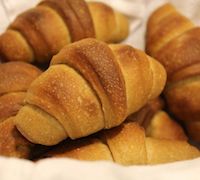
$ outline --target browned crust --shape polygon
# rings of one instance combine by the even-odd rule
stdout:
[[[128,35],[129,29],[129,25],[128,18],[124,15],[116,11],[109,6],[105,4],[104,3],[91,1],[87,3],[91,14],[92,15],[93,23],[95,28],[96,38],[103,41],[110,43],[117,42],[119,42],[126,38]]]
[[[97,2],[88,2],[88,6],[90,10],[92,17],[95,29],[96,37],[99,40],[106,42],[117,42],[118,38],[115,37],[118,36],[120,36],[120,32],[118,35],[115,34],[120,30],[121,27],[118,27],[117,20],[117,16],[114,11],[111,7],[104,4],[105,3]]]
[[[194,77],[200,75],[200,63],[196,63],[198,64],[194,64],[190,66],[184,68],[176,73],[174,73],[174,74],[170,80],[168,81],[173,82],[177,82],[182,80],[187,79],[191,77]]]
[[[122,120],[125,120],[126,112],[126,97],[125,84],[122,75],[121,71],[110,48],[104,43],[93,39],[86,39],[65,47],[60,53],[53,57],[51,64],[66,64],[75,69],[87,80],[96,92],[98,96],[101,101],[103,107],[106,123],[106,129],[120,124]]]
[[[69,43],[70,43],[69,34],[68,30],[65,25],[64,21],[62,19],[55,11],[48,7],[42,6],[37,6],[35,9],[34,13],[33,13],[36,18],[35,25],[40,35],[41,35],[45,42],[50,54],[50,58],[55,54],[57,54],[62,47]],[[45,59],[42,61],[48,61],[51,59]]]
[[[7,62],[9,63],[0,64],[0,95],[4,94],[4,93],[20,91],[26,91],[31,83],[36,77],[40,75],[41,71],[39,69],[32,65],[27,63],[19,62]]]
[[[110,45],[114,53],[122,71],[124,79],[125,79],[127,99],[128,105],[128,115],[137,111],[147,103],[147,101],[156,98],[160,93],[164,87],[166,76],[164,68],[156,61],[154,59],[150,58],[143,52],[139,50],[126,45]],[[138,90],[136,92],[136,86]]]
[[[53,10],[47,7],[43,6],[39,6],[37,7],[29,10],[22,14],[18,16],[14,22],[10,25],[9,29],[14,29],[18,31],[23,34],[23,35],[32,47],[34,49],[35,55],[35,59],[40,62],[44,62],[49,61],[51,57],[59,51],[62,47],[70,42],[69,39],[69,33],[61,17]]]
[[[75,41],[79,41],[77,40],[83,39],[87,37],[94,37],[94,30],[90,13],[86,4],[83,0],[74,1],[66,0],[58,0],[60,1],[52,0],[45,0],[40,3],[39,6],[43,6],[44,5],[49,7],[53,9],[62,17],[68,28],[70,32],[72,42]]]
[[[146,37],[148,38],[154,33],[155,29],[150,27],[153,27],[158,24],[159,24],[159,22],[171,13],[177,10],[169,3],[167,3],[158,8],[153,12],[149,18],[147,23],[147,27],[148,31],[147,30],[147,35]]]
[[[196,64],[199,62],[200,52],[200,28],[198,27],[181,34],[181,35],[165,45],[158,53],[156,57],[164,66],[165,67],[168,74],[169,81],[173,74],[185,68],[194,64]]]
[[[174,9],[170,7],[170,13],[166,13],[166,11],[163,11],[164,16],[161,15],[162,18],[156,23],[155,24],[157,17],[157,13],[153,13],[150,18],[150,20],[147,27],[148,27],[147,31],[147,44],[146,49],[149,54],[155,57],[158,53],[159,55],[158,51],[166,44],[184,32],[194,27],[193,23],[188,19],[184,16],[183,16],[178,12]],[[161,6],[160,9],[161,9],[166,6],[165,4],[162,8]],[[155,23],[153,20],[155,17]],[[149,31],[151,32],[148,33],[148,30]]]
[[[199,121],[200,113],[200,108],[199,104],[200,100],[200,76],[196,76],[189,78],[181,81],[169,84],[166,89],[164,93],[167,101],[169,110],[178,118],[181,120],[188,122],[195,121]]]
[[[145,105],[150,95],[153,83],[153,74],[150,67],[150,63],[145,53],[130,46],[126,45],[110,45],[109,47],[111,48],[119,65],[123,75],[125,83],[126,88],[127,102],[127,115],[129,115],[134,112],[135,112]],[[137,86],[137,89],[141,89],[139,91],[135,91],[135,86]],[[146,83],[141,83],[141,82],[145,82]]]
[[[26,93],[24,92],[18,92],[16,93],[9,93],[2,96],[0,96],[0,122],[1,122],[6,119],[10,117],[11,116],[15,116],[19,110],[24,104],[24,101]]]
[[[184,132],[183,128],[176,122],[172,119],[169,116],[166,112],[162,111],[157,111],[155,115],[152,118],[147,128],[146,133],[147,136],[160,139],[178,140],[185,141],[189,140],[188,139]]]
[[[28,141],[19,133],[14,124],[13,118],[9,118],[2,123],[0,125],[0,155],[3,156],[15,157],[22,158],[29,158],[30,154],[31,148],[33,145]]]
[[[83,28],[85,33],[85,37],[83,38],[92,37],[90,38],[95,38],[95,31],[93,22],[90,11],[89,10],[88,6],[85,0],[75,0],[77,1],[72,0],[68,0],[69,4],[73,10],[76,15],[78,20],[79,20],[81,25]]]
[[[32,48],[31,48],[26,39],[22,36],[20,32],[14,30],[8,29],[7,31],[0,35],[0,60],[1,62],[6,61],[18,61],[31,62],[34,60],[34,56]]]
[[[35,60],[36,58],[39,62],[41,61],[45,61],[46,59],[50,59],[50,49],[42,34],[40,32],[37,26],[37,22],[43,15],[35,8],[33,8],[19,15],[15,20],[9,27],[11,29],[17,30],[18,31],[27,39],[34,51],[35,55]]]

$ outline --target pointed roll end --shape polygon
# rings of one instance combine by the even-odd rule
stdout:
[[[14,120],[15,123],[17,128],[25,138],[34,143],[39,144],[45,145],[49,146],[57,144],[62,140],[63,140],[68,137],[67,136],[62,126],[51,116],[46,113],[35,106],[31,105],[26,105],[21,109],[17,115]]]

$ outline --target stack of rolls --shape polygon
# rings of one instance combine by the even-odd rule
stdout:
[[[124,165],[158,164],[196,158],[200,156],[199,150],[188,142],[188,138],[183,129],[166,111],[165,103],[159,96],[171,77],[167,77],[168,69],[155,59],[144,52],[131,46],[123,44],[106,44],[120,42],[128,36],[128,18],[104,4],[95,2],[86,2],[82,0],[44,0],[35,7],[21,14],[12,22],[8,28],[0,37],[0,56],[2,61],[12,61],[0,65],[0,155],[23,158],[36,161],[41,159],[55,157],[74,158],[80,160],[108,160]],[[174,36],[170,35],[167,41],[163,36],[150,38],[155,32],[159,32],[157,25],[165,15],[158,11],[159,18],[152,22],[156,28],[150,29],[147,38],[148,53],[155,57],[158,49]],[[30,63],[39,65],[50,62],[48,69],[43,72]],[[187,31],[192,26],[190,22],[184,23],[186,18],[183,18],[183,31]],[[171,13],[176,16],[173,8],[169,8]],[[166,37],[168,37],[168,28],[166,30]],[[172,89],[177,86],[173,84]]]
[[[147,27],[147,33],[146,37],[147,45],[146,47],[147,53],[156,58],[165,67],[167,74],[167,84],[164,93],[165,99],[166,99],[169,111],[179,120],[181,120],[185,125],[187,132],[192,140],[200,143],[200,96],[199,94],[200,90],[200,83],[199,79],[200,71],[200,58],[199,60],[200,52],[200,28],[195,26],[193,22],[178,12],[174,6],[170,4],[165,4],[159,8],[153,13],[149,19]]]

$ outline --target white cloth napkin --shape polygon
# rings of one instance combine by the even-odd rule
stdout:
[[[69,180],[78,180],[82,179],[89,180],[89,179],[94,180],[175,180],[179,179],[184,180],[199,180],[200,178],[199,174],[200,170],[200,158],[193,160],[191,160],[173,163],[161,165],[149,166],[132,166],[126,167],[116,164],[109,162],[104,161],[94,162],[86,162],[69,159],[48,159],[40,161],[35,164],[31,162],[12,158],[0,158],[0,179],[3,180]]]
[[[8,158],[0,157],[0,180],[40,180],[38,179],[47,180],[74,180],[81,179],[110,180],[170,180],[174,179],[189,180],[200,180],[200,158],[193,160],[153,166],[136,166],[124,167],[113,163],[101,161],[102,162],[84,162],[68,159],[48,159],[33,163],[29,161],[12,158]],[[98,0],[108,4],[120,11],[129,16],[131,24],[130,29],[130,35],[128,39],[124,41],[124,42],[144,50],[144,42],[146,22],[150,13],[167,0]],[[18,13],[36,4],[40,0],[0,0],[0,17],[1,21],[0,26],[0,31],[2,32],[14,18]],[[168,0],[171,2],[184,14],[200,25],[200,0],[189,0],[185,1],[177,0]]]

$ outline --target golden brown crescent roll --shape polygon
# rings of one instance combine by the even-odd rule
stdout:
[[[147,138],[148,137],[150,137],[160,139],[179,140],[187,141],[188,139],[184,132],[183,128],[169,116],[166,112],[161,109],[164,108],[164,103],[162,99],[161,98],[157,98],[149,102],[142,108],[137,112],[132,114],[132,115],[127,118],[127,121],[136,122],[141,125],[145,130]]]
[[[86,2],[83,0],[45,0],[40,2],[37,6],[26,11],[17,16],[15,20],[10,24],[8,28],[0,37],[0,56],[3,61],[15,61],[38,62],[40,63],[49,62],[53,55],[57,54],[61,48],[70,43],[82,39],[90,37],[95,37],[100,40],[107,42],[118,42],[126,38],[128,34],[128,19],[120,13],[114,10],[110,7],[104,4],[97,2]]]
[[[200,58],[200,28],[195,26],[191,21],[182,15],[170,4],[165,4],[154,12],[149,19],[147,27],[147,44],[146,49],[148,54],[149,54],[161,62],[164,66],[167,72],[168,76],[167,83],[164,94],[167,101],[169,110],[179,119],[184,121],[186,128],[193,139],[200,143],[200,135],[198,125],[200,121]]]
[[[45,145],[53,145],[69,137],[72,139],[83,137],[96,132],[104,128],[108,129],[117,126],[123,122],[127,116],[137,111],[151,99],[153,99],[160,94],[165,84],[166,76],[164,68],[158,62],[141,51],[127,45],[109,45],[97,40],[89,38],[69,45],[62,49],[52,60],[49,69],[33,82],[28,91],[26,98],[26,105],[20,111],[16,117],[16,124],[19,131],[28,139],[32,142]]]
[[[131,122],[122,124],[118,127],[108,130],[102,132],[98,137],[99,138],[92,137],[87,140],[87,138],[82,139],[71,142],[65,142],[55,148],[44,155],[43,157],[65,157],[74,158],[80,160],[106,160],[113,161],[120,164],[127,165],[157,164],[177,161],[196,158],[200,156],[199,150],[185,141],[175,140],[158,139],[150,137],[145,137],[144,129],[134,122]]]
[[[150,121],[146,129],[146,135],[150,137],[161,139],[178,140],[187,141],[188,139],[184,132],[183,128],[176,122],[172,119],[170,117],[166,112],[160,110],[159,112],[158,110]]]

